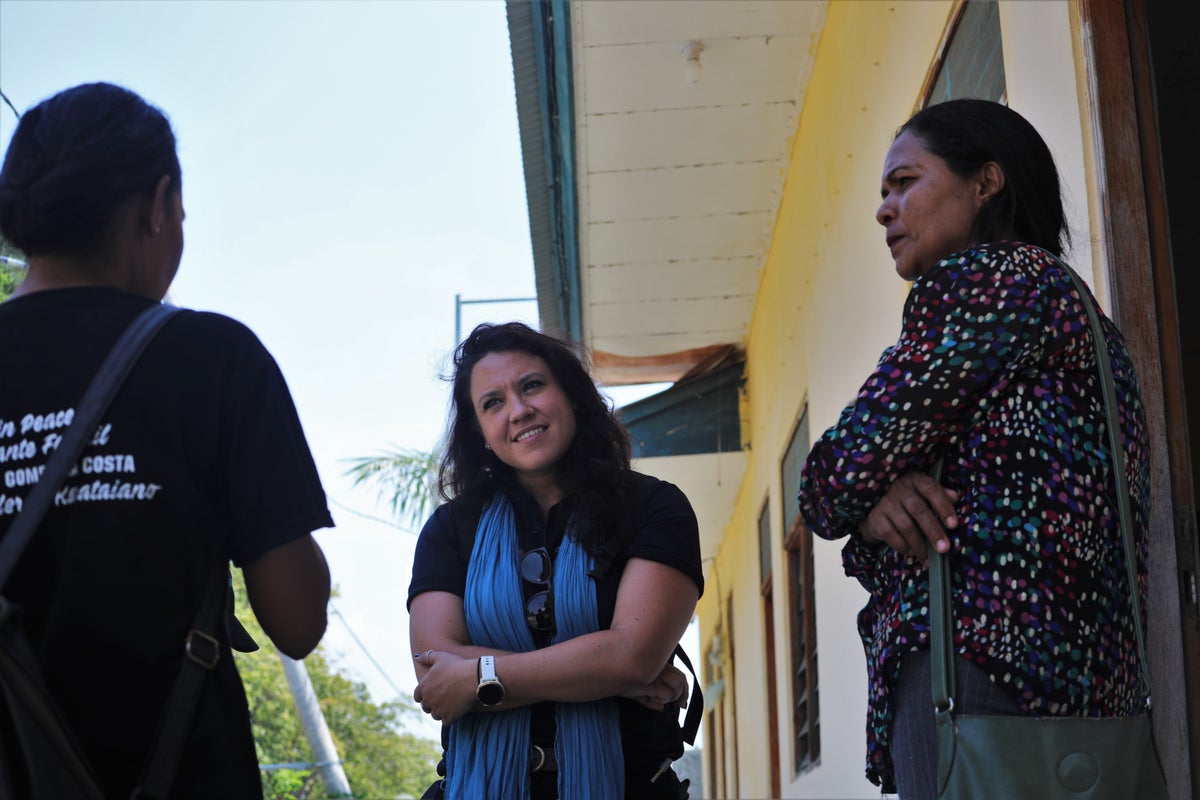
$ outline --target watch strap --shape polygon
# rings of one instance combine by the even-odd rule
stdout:
[[[505,688],[496,675],[495,668],[494,656],[481,656],[478,662],[478,684],[476,690],[476,698],[484,707],[492,707],[500,704],[505,698]]]
[[[495,670],[494,656],[487,655],[479,657],[478,672],[479,684],[498,681]]]

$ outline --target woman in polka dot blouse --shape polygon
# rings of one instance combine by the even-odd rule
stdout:
[[[838,420],[814,445],[804,468],[798,500],[813,533],[828,539],[845,539],[843,565],[872,595],[857,619],[869,672],[867,777],[904,800],[935,797],[936,751],[929,671],[927,546],[950,553],[960,712],[1105,717],[1140,711],[1136,650],[1101,393],[1087,316],[1060,257],[1067,234],[1054,160],[1040,135],[1016,111],[984,100],[956,100],[925,108],[901,127],[886,156],[878,218],[899,275],[912,282],[901,333]],[[1148,486],[1147,439],[1137,379],[1121,334],[1106,316],[1103,321],[1115,378],[1144,592]],[[941,484],[925,475],[938,458],[945,458]]]

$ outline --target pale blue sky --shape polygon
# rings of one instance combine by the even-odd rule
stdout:
[[[448,391],[439,377],[454,342],[454,299],[530,298],[535,292],[505,9],[502,0],[84,0],[0,0],[0,87],[20,112],[65,87],[104,80],[128,87],[163,109],[174,125],[183,172],[186,244],[171,298],[180,305],[224,313],[250,325],[274,355],[288,380],[326,489],[337,528],[317,534],[341,594],[334,605],[391,680],[381,678],[335,615],[324,642],[327,651],[378,699],[411,698],[413,678],[405,603],[415,536],[351,513],[388,517],[371,490],[350,488],[344,461],[390,445],[430,449],[442,434]],[[464,305],[463,333],[482,320],[519,319],[537,325],[535,304]],[[0,149],[6,149],[17,119],[5,106],[0,109]],[[436,726],[427,723],[419,731],[436,737]],[[644,392],[618,392],[624,402]]]
[[[0,0],[0,87],[20,111],[68,86],[101,79],[127,86],[162,108],[173,121],[183,169],[186,246],[172,298],[180,305],[223,312],[250,325],[274,354],[287,377],[331,501],[337,528],[318,535],[342,595],[335,605],[398,687],[410,694],[413,680],[404,607],[414,536],[349,514],[345,507],[386,517],[370,491],[350,489],[343,460],[389,444],[429,449],[442,431],[447,393],[437,375],[454,337],[454,298],[532,297],[534,285],[504,4],[500,0],[359,2],[302,0],[129,2]],[[396,693],[361,656],[338,619],[332,617],[325,645],[382,700]],[[464,328],[488,317],[537,318],[533,304],[465,307]],[[0,147],[6,147],[16,119],[6,107],[0,110]]]

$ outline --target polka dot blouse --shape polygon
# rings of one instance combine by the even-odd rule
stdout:
[[[928,572],[918,561],[862,539],[856,528],[902,473],[928,469],[939,456],[945,456],[944,484],[961,492],[950,560],[956,651],[979,665],[1029,713],[1039,715],[1120,715],[1136,713],[1140,704],[1136,652],[1103,406],[1088,320],[1063,263],[1038,247],[994,242],[950,257],[915,281],[905,306],[900,340],[886,351],[854,400],[812,448],[802,475],[798,502],[813,533],[830,540],[847,537],[842,564],[872,595],[857,621],[868,659],[869,689],[867,776],[875,783],[893,786],[888,736],[892,716],[891,691],[903,653],[928,646]],[[1135,374],[1119,330],[1103,317],[1115,378],[1144,593],[1145,539],[1149,500],[1146,427]]]

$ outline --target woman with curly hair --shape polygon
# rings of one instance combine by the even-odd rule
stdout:
[[[687,499],[676,486],[630,470],[630,439],[574,352],[565,343],[518,323],[478,326],[455,352],[451,416],[439,479],[444,504],[430,518],[419,537],[409,593],[410,633],[419,681],[414,697],[433,718],[442,722],[445,757],[428,798],[687,798],[687,787],[668,766],[683,753],[678,711],[686,702],[687,679],[671,664],[672,652],[693,615],[703,585],[696,518]]]

